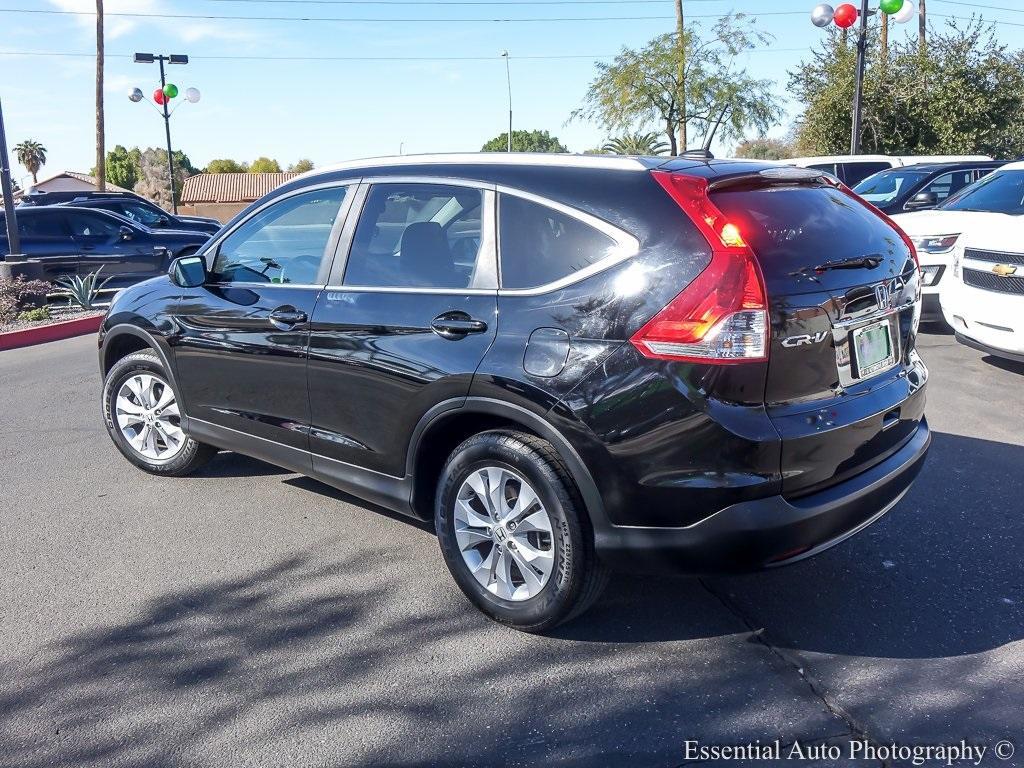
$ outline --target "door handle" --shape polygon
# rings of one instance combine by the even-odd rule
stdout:
[[[281,330],[287,330],[298,324],[306,322],[308,320],[306,313],[291,307],[281,307],[272,311],[269,316],[270,323]]]
[[[451,340],[459,339],[471,334],[476,334],[486,332],[488,326],[485,322],[474,319],[464,312],[449,312],[435,317],[431,322],[431,329],[443,338]]]

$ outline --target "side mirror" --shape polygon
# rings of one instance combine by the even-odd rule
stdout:
[[[130,227],[122,225],[119,229],[119,236],[120,240],[131,240],[134,235],[134,231]]]
[[[920,192],[912,197],[904,206],[904,210],[918,210],[930,208],[934,208],[938,203],[938,197],[936,193],[932,192]]]
[[[206,260],[200,256],[192,255],[178,258],[171,263],[168,273],[171,281],[174,285],[184,288],[192,288],[202,286],[207,280]]]

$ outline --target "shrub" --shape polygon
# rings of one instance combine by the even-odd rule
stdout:
[[[14,279],[0,278],[0,324],[8,324],[14,322],[17,318],[18,312],[25,298],[32,296],[45,295],[53,290],[53,285],[47,281],[39,280],[26,280],[20,276]]]
[[[21,312],[16,318],[21,321],[33,322],[47,320],[51,317],[48,305],[37,308]]]
[[[68,293],[69,305],[76,304],[86,310],[94,309],[100,291],[111,278],[107,278],[100,282],[99,277],[101,268],[83,278],[78,276],[63,276],[58,279],[58,284]]]

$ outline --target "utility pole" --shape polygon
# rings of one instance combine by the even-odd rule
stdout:
[[[880,50],[881,60],[884,66],[888,62],[889,44],[889,14],[881,13],[881,28]]]
[[[7,145],[2,109],[2,102],[0,102],[0,190],[2,194],[8,245],[8,254],[0,254],[6,261],[10,255],[12,261],[20,260],[20,243],[16,217],[11,179],[9,155]]]
[[[857,65],[855,94],[854,99],[850,154],[856,155],[860,153],[862,113],[863,82],[865,69],[868,23],[869,10],[868,5],[868,0],[861,0],[861,9],[859,19],[859,27],[857,41]]]
[[[927,44],[926,39],[927,35],[926,16],[926,0],[919,0],[919,48],[921,55],[927,55]]]
[[[677,73],[678,85],[677,99],[679,114],[677,149],[677,155],[685,152],[687,148],[687,119],[686,96],[686,59],[685,24],[683,0],[675,0],[676,18],[677,22],[676,29],[678,52],[678,69]]]
[[[104,23],[103,0],[96,0],[96,81],[95,85],[96,119],[96,184],[98,191],[105,191],[105,136],[103,90],[104,92]]]

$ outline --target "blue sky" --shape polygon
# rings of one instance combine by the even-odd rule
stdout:
[[[318,164],[371,155],[441,151],[473,151],[506,128],[508,107],[502,50],[511,54],[515,128],[551,130],[574,152],[600,144],[606,136],[597,125],[565,122],[585,93],[597,57],[611,57],[623,46],[637,46],[674,25],[672,0],[626,0],[498,3],[482,0],[476,5],[442,5],[425,0],[358,2],[348,0],[107,0],[107,145],[163,146],[163,123],[147,103],[131,104],[125,94],[136,84],[149,96],[159,81],[156,65],[133,65],[129,54],[140,51],[190,54],[190,65],[168,68],[169,79],[181,88],[196,86],[203,94],[199,104],[182,103],[172,119],[173,141],[198,167],[219,156],[248,161],[265,154],[285,165],[306,156]],[[66,169],[87,171],[93,164],[93,16],[23,11],[92,12],[95,0],[0,0],[0,85],[10,145],[29,137],[44,143],[50,155],[42,175]],[[776,38],[771,47],[746,54],[745,63],[754,74],[771,79],[784,100],[787,70],[806,57],[822,33],[808,22],[813,0],[686,0],[687,17],[700,24],[731,10],[757,15],[759,27]],[[973,12],[998,22],[999,38],[1016,47],[1024,46],[1024,3],[1019,0],[927,0],[932,23],[941,24],[940,14],[968,16]],[[496,18],[664,17],[613,21],[503,22]],[[378,19],[382,22],[257,20],[255,16]],[[351,57],[364,60],[315,61],[212,57]],[[250,17],[245,19],[174,18],[170,15]],[[9,52],[39,52],[87,55],[27,56]],[[916,34],[916,21],[896,32]],[[12,165],[17,179],[25,170]],[[791,116],[798,106],[786,101]],[[117,13],[164,15],[121,16]]]

